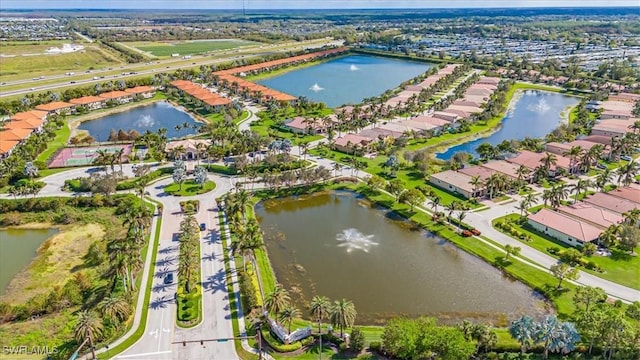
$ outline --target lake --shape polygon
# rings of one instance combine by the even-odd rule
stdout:
[[[135,130],[142,134],[148,130],[154,132],[161,128],[167,128],[167,136],[169,139],[178,138],[197,133],[197,129],[200,125],[193,117],[184,111],[175,107],[167,102],[158,102],[151,104],[142,106],[121,112],[109,115],[93,120],[82,122],[77,129],[89,131],[87,132],[98,141],[103,142],[107,140],[112,129],[116,131],[123,129],[126,133],[130,130]],[[190,127],[178,130],[175,129],[176,125],[181,125],[187,122]]]
[[[14,229],[0,230],[0,296],[4,293],[12,278],[29,265],[37,253],[37,250],[44,241],[57,233],[57,229],[49,228],[51,229]]]
[[[294,70],[272,77],[256,81],[260,84],[296,96],[304,96],[315,102],[323,102],[330,107],[337,107],[344,104],[359,104],[363,99],[380,95],[389,89],[394,89],[401,83],[425,72],[434,65],[427,63],[364,55],[349,55],[324,62],[308,67]]]
[[[503,324],[525,313],[535,316],[544,314],[544,301],[524,284],[505,278],[502,273],[480,259],[468,254],[446,241],[426,231],[415,229],[412,224],[395,216],[387,210],[373,207],[370,202],[351,192],[328,192],[308,196],[265,201],[258,204],[256,214],[265,234],[265,244],[278,281],[288,289],[295,304],[305,315],[308,302],[316,295],[326,296],[333,300],[345,298],[354,302],[358,315],[357,324],[379,324],[391,317],[404,314],[410,316],[428,315],[451,321],[469,318],[492,321]]]
[[[437,159],[449,160],[456,152],[465,151],[477,157],[475,150],[480,144],[487,142],[494,146],[505,140],[520,140],[526,137],[544,137],[559,125],[563,119],[561,114],[569,107],[579,104],[580,98],[558,93],[534,90],[528,90],[520,93],[519,97],[514,98],[506,115],[503,119],[499,129],[488,137],[476,139],[450,148],[444,152],[436,154]]]

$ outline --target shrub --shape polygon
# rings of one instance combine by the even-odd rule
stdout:
[[[557,255],[560,251],[560,248],[558,247],[548,247],[550,248],[546,248],[546,251],[553,255]]]
[[[371,342],[369,345],[369,350],[373,352],[380,352],[382,348],[381,343],[377,341],[375,342]]]
[[[20,214],[16,212],[12,212],[10,213],[6,213],[0,220],[0,225],[3,226],[11,226],[20,225],[22,222],[22,218]]]
[[[350,335],[350,345],[349,345],[351,349],[357,352],[359,352],[363,350],[365,345],[365,337],[363,331],[358,327],[354,327]]]
[[[347,346],[346,343],[341,343],[339,347],[339,351],[341,352],[345,352],[347,350]]]
[[[314,343],[315,342],[315,338],[312,336],[310,336],[305,338],[300,341],[303,347],[304,346],[308,346]]]
[[[332,334],[322,334],[322,338],[323,342],[330,342],[337,346],[338,346],[344,342],[342,339]]]
[[[283,353],[292,352],[298,350],[302,348],[302,344],[300,341],[289,344],[283,344],[277,339],[272,335],[268,329],[261,329],[262,337],[268,344],[271,348],[277,352]]]

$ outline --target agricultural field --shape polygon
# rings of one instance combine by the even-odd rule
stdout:
[[[22,56],[4,57],[0,59],[0,81],[2,82],[37,76],[41,76],[69,71],[81,71],[97,69],[121,63],[120,60],[98,48],[92,47],[88,47],[83,50],[71,53],[61,54],[53,54],[26,56]],[[49,44],[45,49],[51,46]]]
[[[127,46],[132,47],[159,57],[167,57],[177,53],[181,56],[185,55],[198,54],[214,51],[231,49],[256,44],[252,42],[242,40],[227,39],[225,40],[186,41],[184,42],[137,42],[123,43]]]
[[[71,40],[49,40],[45,41],[6,41],[0,42],[0,55],[19,55],[42,54],[48,49],[52,47],[60,47],[66,43],[71,43]]]

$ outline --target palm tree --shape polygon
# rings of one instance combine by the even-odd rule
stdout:
[[[439,196],[435,195],[430,198],[432,208],[436,214],[438,213],[439,205],[441,201],[441,199]]]
[[[274,313],[276,321],[278,317],[279,312],[283,310],[287,305],[290,301],[290,297],[287,290],[280,284],[276,284],[274,289],[265,299],[264,304],[266,308],[269,313]]]
[[[470,186],[471,184],[473,188],[473,197],[477,197],[477,193],[479,189],[483,184],[483,179],[482,181],[481,177],[476,175],[477,176],[472,176],[469,182]]]
[[[319,332],[320,334],[322,333],[321,328],[321,321],[326,318],[330,309],[331,305],[330,301],[327,297],[323,296],[314,296],[310,302],[309,311],[310,315],[316,319],[317,319]]]
[[[103,323],[95,313],[87,310],[83,310],[78,313],[74,329],[75,338],[80,344],[88,340],[93,359],[96,359],[94,344],[94,341],[102,336],[103,330]]]
[[[576,163],[578,158],[582,156],[584,152],[584,150],[579,146],[573,146],[568,150],[562,153],[563,156],[568,156],[570,159],[570,163],[569,167],[570,169],[570,173],[574,173],[577,168]]]
[[[556,165],[557,163],[557,157],[555,154],[551,153],[546,153],[546,155],[542,158],[540,160],[544,169],[548,172],[550,171],[551,167]]]
[[[597,175],[596,179],[596,183],[595,183],[601,193],[605,188],[606,186],[612,179],[613,175],[610,170],[609,168],[605,168],[601,173]]]
[[[575,204],[583,190],[586,192],[591,184],[590,180],[579,179],[577,183],[573,185],[572,191],[575,192],[573,203]]]
[[[291,333],[291,327],[292,321],[296,318],[300,317],[300,312],[296,307],[291,304],[288,304],[282,311],[279,316],[279,321],[284,324],[287,324],[288,328],[288,332]]]
[[[515,340],[520,343],[521,350],[521,354],[524,354],[526,350],[530,347],[534,339],[535,329],[536,331],[536,325],[534,321],[531,317],[525,315],[518,319],[512,322],[509,328],[509,332],[511,336]]]
[[[334,301],[334,305],[330,308],[330,320],[333,326],[340,326],[340,337],[342,338],[344,333],[344,329],[347,328],[352,327],[355,321],[357,314],[354,303],[350,301],[345,299]]]
[[[103,299],[98,305],[97,307],[101,314],[103,316],[107,318],[116,323],[119,323],[125,320],[130,316],[132,309],[129,303],[122,297],[117,297],[112,295]]]
[[[635,176],[637,175],[640,170],[639,164],[635,162],[635,159],[633,159],[623,166],[618,170],[618,186],[620,186],[621,181],[623,185],[628,187],[634,180]]]

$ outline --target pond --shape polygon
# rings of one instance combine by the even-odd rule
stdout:
[[[487,142],[494,146],[505,140],[520,140],[526,137],[544,137],[559,125],[563,119],[568,117],[568,108],[576,105],[580,102],[579,98],[558,93],[534,90],[528,90],[517,94],[512,100],[506,115],[502,120],[499,130],[487,137],[473,140],[450,148],[444,152],[436,154],[437,159],[449,160],[456,152],[465,151],[477,157],[475,149],[482,143]]]
[[[47,239],[56,234],[58,230],[50,228],[51,229],[12,229],[0,230],[0,295],[3,295],[12,278],[27,266],[28,266],[36,255],[38,247]]]
[[[410,316],[427,315],[450,321],[472,318],[502,324],[524,313],[537,316],[545,312],[545,302],[524,284],[506,278],[497,269],[428,232],[417,229],[409,222],[395,216],[387,210],[373,207],[370,202],[351,192],[330,192],[301,197],[264,201],[256,206],[256,214],[265,234],[265,244],[278,281],[289,290],[296,305],[304,313],[311,298],[316,295],[326,296],[333,300],[345,298],[354,302],[358,315],[357,324],[378,324],[391,317],[403,314]]]
[[[77,129],[88,131],[90,135],[100,142],[106,142],[112,129],[116,131],[121,129],[127,132],[131,130],[135,130],[142,135],[148,130],[154,132],[161,128],[167,128],[167,136],[169,139],[182,137],[197,133],[200,125],[193,117],[184,111],[175,107],[167,102],[158,102],[151,104],[138,107],[128,110],[81,123]],[[183,127],[185,123],[189,124],[187,128]],[[179,125],[179,129],[175,128]]]
[[[363,99],[380,95],[389,89],[394,89],[401,83],[425,72],[434,65],[427,63],[364,55],[349,55],[324,62],[309,67],[293,70],[280,75],[256,81],[265,86],[296,96],[303,96],[315,102],[323,102],[330,107],[337,107],[344,104],[359,104]]]

